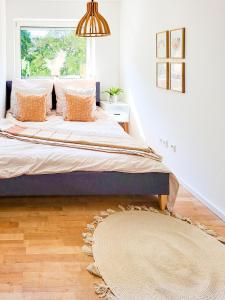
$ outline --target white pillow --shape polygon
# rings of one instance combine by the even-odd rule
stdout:
[[[18,93],[24,94],[30,96],[31,94],[32,96],[34,92],[36,96],[37,93],[37,95],[41,95],[47,93],[47,89],[43,88],[31,88],[27,89],[15,88],[15,92]]]
[[[75,95],[88,96],[95,96],[96,94],[96,89],[94,88],[77,88],[69,87],[65,89],[64,92],[71,95]]]
[[[72,79],[56,79],[54,83],[55,87],[56,96],[57,102],[57,113],[62,115],[63,114],[64,106],[66,102],[65,93],[71,94],[74,95],[74,94],[95,96],[96,92],[96,82],[92,80],[76,79],[70,80]]]
[[[53,81],[51,80],[28,79],[15,79],[12,84],[11,101],[11,111],[15,117],[17,114],[17,102],[16,93],[18,92],[22,94],[29,95],[38,95],[47,94],[47,113],[51,113],[50,112],[52,108],[52,99]]]

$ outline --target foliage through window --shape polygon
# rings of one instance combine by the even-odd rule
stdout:
[[[56,76],[63,77],[73,77],[82,78],[86,76],[86,67],[87,53],[86,55],[87,42],[86,38],[75,37],[74,28],[49,28],[27,27],[21,27],[20,31],[21,55],[21,78],[32,77],[52,77]]]

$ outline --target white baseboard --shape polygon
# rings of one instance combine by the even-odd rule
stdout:
[[[185,188],[194,196],[201,202],[206,206],[216,215],[225,222],[225,212],[224,212],[216,206],[209,201],[209,200],[204,197],[198,192],[191,187],[185,183],[185,181],[180,178],[179,177],[179,181],[184,188]]]

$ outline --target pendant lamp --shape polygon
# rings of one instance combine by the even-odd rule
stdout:
[[[101,37],[108,36],[111,34],[109,26],[107,22],[103,16],[98,12],[98,2],[97,2],[93,0],[92,1],[87,3],[87,12],[80,21],[77,27],[76,31],[76,35],[82,37]]]

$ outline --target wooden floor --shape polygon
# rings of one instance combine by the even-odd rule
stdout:
[[[154,198],[133,197],[76,197],[72,198],[62,198],[0,199],[0,300],[24,300],[80,300],[97,299],[94,293],[93,284],[96,281],[85,269],[91,259],[81,253],[80,248],[83,244],[81,234],[86,226],[99,211],[109,208],[115,208],[120,204],[124,205],[133,204],[147,204],[158,205]],[[184,215],[209,226],[221,235],[225,235],[225,224],[202,205],[187,192],[181,188],[175,210]]]

